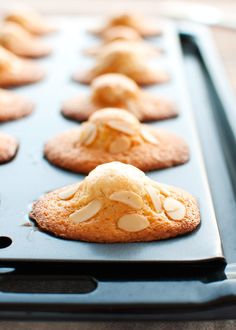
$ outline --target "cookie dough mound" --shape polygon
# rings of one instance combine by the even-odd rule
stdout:
[[[188,161],[189,157],[189,152],[187,144],[179,137],[169,132],[143,125],[130,113],[122,109],[108,108],[96,112],[90,117],[89,121],[84,123],[78,128],[67,131],[54,138],[47,143],[44,150],[46,158],[53,164],[59,167],[75,172],[84,173],[88,173],[98,165],[114,161],[118,161],[136,166],[144,171],[146,171],[169,167],[182,164]]]
[[[0,164],[6,163],[10,161],[15,157],[18,147],[18,142],[12,137],[7,134],[3,133],[0,132]]]
[[[92,113],[105,107],[116,107],[125,109],[132,113],[141,121],[147,121],[162,120],[178,116],[173,104],[165,99],[141,90],[133,80],[121,74],[104,74],[94,79],[91,85],[91,94],[87,96],[82,94],[74,97],[63,103],[62,112],[64,116],[74,120],[81,121],[87,120]]]
[[[0,89],[0,122],[4,122],[12,120],[15,120],[24,117],[32,113],[34,107],[33,103],[26,98],[13,92],[8,91],[3,89]]]
[[[34,204],[30,217],[35,220],[41,229],[64,238],[92,242],[106,243],[152,241],[165,239],[188,233],[194,230],[200,222],[200,214],[195,198],[188,193],[178,188],[158,183],[148,178],[143,172],[132,166],[117,162],[113,162],[99,166],[94,170],[80,183],[57,190],[47,194]]]
[[[29,10],[22,11],[18,10],[19,11],[14,11],[9,13],[5,18],[5,21],[9,22],[13,22],[16,23],[32,34],[37,35],[45,35],[50,33],[55,32],[56,28],[52,25],[43,19],[41,16],[34,12]]]
[[[13,54],[4,48],[5,47],[0,46],[0,87],[10,87],[23,85],[27,84],[34,83],[44,78],[45,75],[43,70],[36,64],[28,60],[24,60]]]
[[[103,74],[110,73],[119,73],[127,76],[132,79],[137,83],[141,85],[149,85],[153,84],[164,83],[168,81],[169,77],[167,73],[163,70],[151,67],[146,64],[146,57],[137,45],[135,47],[132,43],[124,42],[115,42],[117,43],[110,44],[109,47],[99,54],[96,64],[91,68],[85,71],[80,71],[74,74],[73,79],[78,82],[86,84],[90,84],[93,79]]]
[[[0,45],[1,45],[16,55],[24,57],[36,58],[46,56],[51,52],[51,48],[42,42],[37,39],[39,38],[34,37],[27,31],[19,25],[12,22],[8,22],[0,27]]]
[[[118,26],[130,27],[137,31],[141,36],[146,37],[158,36],[161,34],[161,30],[159,26],[153,21],[150,18],[146,19],[146,18],[141,16],[141,15],[126,13],[121,13],[109,19],[102,27],[93,29],[94,30],[90,30],[91,33],[102,36],[108,32],[111,28]]]

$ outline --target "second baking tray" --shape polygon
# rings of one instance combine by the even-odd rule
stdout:
[[[163,127],[180,135],[189,143],[191,158],[187,164],[173,168],[147,173],[152,179],[165,183],[175,185],[187,190],[198,199],[201,215],[201,226],[191,234],[163,241],[144,243],[120,244],[99,244],[65,240],[53,236],[43,232],[34,227],[27,226],[28,220],[28,215],[32,202],[48,191],[82,180],[84,176],[67,172],[50,165],[43,157],[43,146],[46,141],[57,134],[78,124],[67,120],[61,116],[60,111],[61,105],[64,100],[80,92],[89,92],[89,87],[77,84],[71,80],[72,73],[79,69],[83,70],[95,60],[82,55],[82,50],[99,42],[87,33],[87,29],[95,23],[95,19],[87,18],[58,18],[60,30],[57,35],[51,36],[48,41],[54,48],[54,54],[50,57],[41,61],[49,74],[43,82],[33,85],[16,89],[16,92],[27,95],[36,103],[36,110],[33,115],[22,120],[1,125],[1,130],[8,132],[16,136],[20,142],[20,147],[17,157],[10,163],[0,166],[0,192],[1,196],[0,215],[1,220],[0,233],[0,238],[3,242],[0,257],[3,264],[15,264],[21,262],[99,262],[160,262],[191,263],[211,261],[224,261],[221,243],[199,141],[193,118],[192,109],[189,102],[183,68],[180,45],[175,27],[169,22],[163,22],[163,36],[159,38],[153,38],[147,42],[160,46],[164,51],[163,57],[153,60],[169,72],[171,79],[168,84],[149,87],[148,91],[157,95],[163,95],[175,102],[180,113],[178,118],[150,124],[156,127]]]

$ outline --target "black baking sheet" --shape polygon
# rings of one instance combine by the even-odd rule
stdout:
[[[57,18],[60,29],[59,33],[47,38],[47,42],[55,48],[53,55],[38,62],[48,71],[47,78],[42,82],[29,86],[15,89],[18,93],[26,95],[32,99],[37,105],[35,113],[31,116],[22,120],[0,125],[0,129],[16,136],[20,142],[20,149],[15,160],[0,167],[0,236],[6,236],[12,238],[12,243],[9,247],[0,250],[0,257],[2,261],[75,261],[123,261],[188,262],[205,261],[219,258],[223,260],[223,256],[219,234],[198,139],[187,94],[179,43],[174,25],[168,22],[163,22],[164,35],[160,38],[154,38],[149,41],[164,48],[164,56],[157,62],[171,74],[171,82],[165,85],[148,87],[149,92],[159,95],[164,95],[176,102],[180,113],[178,118],[150,124],[159,127],[163,127],[175,132],[186,139],[189,144],[191,152],[191,159],[187,164],[169,169],[147,173],[151,178],[168,184],[176,185],[192,193],[198,200],[201,213],[201,226],[193,233],[185,236],[158,242],[123,244],[97,244],[64,240],[24,225],[29,220],[27,215],[32,202],[48,191],[82,180],[84,176],[67,172],[52,166],[43,158],[43,146],[46,141],[57,134],[78,124],[63,118],[60,114],[60,108],[63,101],[80,92],[89,92],[89,87],[77,84],[71,80],[71,75],[78,69],[82,70],[93,63],[94,59],[84,56],[80,51],[98,41],[87,33],[86,29],[96,23],[96,19],[86,18],[64,18]]]

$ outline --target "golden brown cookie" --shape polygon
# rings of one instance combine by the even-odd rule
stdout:
[[[90,30],[90,32],[97,35],[102,36],[110,29],[117,26],[121,26],[130,27],[136,30],[141,36],[146,37],[158,36],[161,34],[161,30],[158,24],[153,21],[152,19],[148,18],[148,19],[140,15],[125,13],[123,14],[119,14],[109,19],[108,20],[102,27],[93,29],[94,30]]]
[[[13,159],[15,157],[18,147],[18,142],[12,137],[7,134],[3,133],[0,132],[0,164],[6,163]]]
[[[46,145],[44,150],[46,158],[53,164],[59,167],[75,172],[84,173],[88,173],[98,165],[114,161],[118,161],[136,166],[142,170],[147,171],[179,165],[188,161],[189,157],[189,150],[187,144],[179,137],[174,134],[163,130],[150,127],[142,124],[130,113],[122,109],[108,108],[96,112],[90,117],[89,121],[84,123],[78,128],[67,131],[50,140]]]
[[[14,11],[10,13],[5,17],[5,21],[10,22],[12,22],[16,23],[21,26],[26,30],[33,34],[38,35],[43,35],[51,33],[56,31],[56,28],[35,12],[27,10],[23,11]]]
[[[70,99],[63,104],[62,111],[63,115],[71,119],[81,121],[87,120],[92,113],[106,107],[113,107],[125,109],[132,113],[141,121],[150,121],[167,119],[178,115],[173,104],[163,98],[141,90],[135,82],[126,76],[119,74],[104,74],[94,79],[91,86],[91,95],[86,95],[82,94]]]
[[[24,60],[15,55],[4,48],[4,47],[0,46],[0,87],[5,87],[18,86],[33,83],[38,81],[44,78],[45,74],[41,67],[34,63],[28,60]]]
[[[121,25],[117,25],[110,28],[107,31],[106,30],[102,36],[102,38],[105,43],[109,43],[116,40],[138,41],[142,41],[143,40],[139,33],[133,28],[131,27]]]
[[[0,27],[0,45],[1,45],[13,53],[19,56],[26,57],[35,58],[42,57],[47,55],[51,53],[51,48],[40,41],[37,37],[33,37],[30,33],[19,25],[12,22],[8,22]]]
[[[100,165],[87,176],[82,182],[56,190],[45,195],[38,201],[34,203],[30,217],[35,220],[39,227],[43,230],[64,238],[84,241],[105,243],[150,241],[166,239],[191,232],[200,224],[200,213],[195,198],[188,193],[178,188],[162,184],[152,180],[135,167],[117,162]]]
[[[141,85],[149,85],[153,84],[164,83],[169,80],[169,76],[166,72],[161,69],[154,68],[147,65],[147,58],[142,50],[141,52],[139,47],[134,47],[132,43],[124,42],[117,42],[112,44],[99,54],[96,64],[91,68],[85,71],[80,71],[74,74],[73,79],[81,83],[89,84],[97,77],[103,74],[110,73],[120,73],[125,75],[129,77]]]
[[[32,113],[34,107],[33,103],[26,98],[13,92],[2,89],[0,89],[0,122],[4,122],[12,120],[15,120],[24,117]]]
[[[108,43],[102,44],[95,47],[92,47],[85,50],[85,54],[92,56],[98,56],[104,52],[109,52],[111,48],[112,49],[115,47],[123,48],[127,46],[135,49],[137,53],[138,53],[142,56],[151,57],[158,56],[162,53],[160,49],[149,44],[143,41],[139,41],[119,40],[115,40]]]

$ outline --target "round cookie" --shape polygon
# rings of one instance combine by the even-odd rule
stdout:
[[[6,163],[10,161],[15,157],[18,147],[18,142],[12,137],[7,134],[3,133],[0,132],[0,164]]]
[[[26,10],[22,11],[19,10],[8,13],[5,18],[5,21],[9,22],[13,22],[16,23],[32,34],[37,35],[45,35],[56,31],[56,28],[41,17],[41,16],[34,12],[29,10]]]
[[[129,41],[142,42],[143,39],[141,37],[136,30],[130,27],[122,26],[115,26],[106,31],[102,37],[103,41],[100,45],[92,47],[89,48],[84,51],[86,55],[97,55],[100,50],[105,46],[113,42],[118,41]]]
[[[13,54],[4,48],[5,47],[0,46],[0,87],[10,87],[17,86],[34,83],[44,78],[45,74],[43,70],[36,64],[28,60],[24,60]]]
[[[32,36],[29,32],[16,23],[8,22],[0,27],[0,45],[1,45],[16,55],[24,57],[36,58],[45,56],[51,53],[51,48],[42,42],[37,38]]]
[[[54,234],[63,238],[83,241],[103,243],[117,243],[150,241],[166,239],[191,232],[200,224],[200,214],[195,198],[188,193],[178,188],[158,183],[148,178],[143,172],[132,166],[117,162],[113,162],[99,166],[88,175],[82,182],[56,190],[45,195],[38,201],[34,203],[30,217],[35,220],[39,227],[43,230]]]
[[[0,122],[4,122],[12,120],[14,120],[27,116],[32,113],[34,106],[34,104],[26,98],[13,92],[5,90],[0,88]]]
[[[144,56],[144,52],[140,51],[140,47],[131,45],[133,43],[123,42],[114,42],[116,43],[110,44],[108,48],[101,52],[97,58],[97,61],[93,67],[85,71],[80,71],[74,74],[73,79],[78,82],[85,84],[90,84],[92,80],[99,76],[103,74],[110,73],[119,73],[127,76],[132,79],[137,83],[141,85],[149,85],[153,84],[164,83],[169,80],[169,76],[166,72],[161,69],[156,68],[148,66],[146,62],[146,56]]]
[[[134,28],[122,25],[118,25],[111,27],[111,28],[103,33],[102,38],[105,43],[109,43],[116,40],[138,41],[142,41],[143,40],[139,33],[138,33]]]
[[[139,41],[121,40],[115,40],[106,44],[102,44],[98,46],[89,48],[85,51],[86,54],[92,56],[97,56],[101,55],[105,52],[110,52],[115,47],[123,48],[128,46],[133,48],[137,51],[135,52],[139,54],[142,56],[150,57],[159,56],[161,52],[159,48],[153,46],[148,44],[143,41]]]
[[[109,19],[107,21],[103,26],[90,30],[90,32],[97,35],[102,36],[108,32],[111,28],[118,26],[130,27],[137,31],[141,36],[146,37],[158,36],[161,34],[161,30],[157,23],[149,18],[147,19],[144,17],[140,15],[128,13],[122,13],[116,15]]]
[[[59,135],[47,142],[44,150],[45,156],[51,163],[59,167],[75,172],[84,173],[88,173],[98,165],[114,161],[118,161],[136,166],[142,170],[147,171],[179,165],[188,161],[189,157],[189,150],[187,144],[179,137],[169,132],[140,124],[138,120],[130,113],[122,109],[108,108],[96,112],[90,117],[89,121],[84,123],[78,128],[70,130]]]
[[[122,108],[132,113],[142,122],[168,119],[177,116],[176,109],[172,103],[163,98],[141,90],[135,82],[129,78],[121,74],[104,74],[94,79],[91,85],[91,95],[86,95],[82,94],[74,97],[65,102],[62,107],[62,113],[64,116],[74,120],[81,121],[87,120],[94,112],[106,107],[111,107]]]

